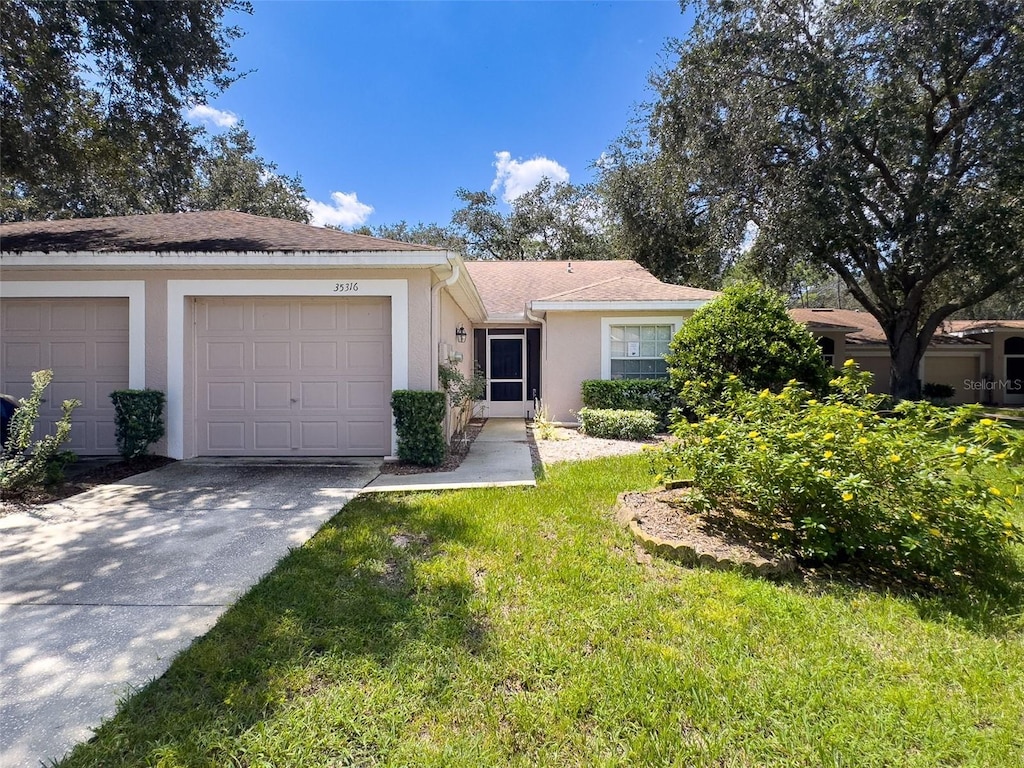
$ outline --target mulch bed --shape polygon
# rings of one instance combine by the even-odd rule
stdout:
[[[381,474],[398,475],[406,475],[453,471],[459,467],[469,451],[471,445],[481,431],[486,419],[472,419],[461,438],[449,447],[448,454],[442,464],[434,467],[425,467],[401,461],[393,462],[384,462],[380,469]]]
[[[97,486],[118,482],[126,478],[167,465],[177,460],[161,456],[143,456],[129,463],[122,460],[103,464],[84,471],[76,471],[74,465],[67,468],[66,473],[71,476],[63,482],[55,485],[33,490],[23,494],[3,495],[2,500],[6,512],[13,508],[29,508],[60,500],[92,489]]]
[[[620,495],[617,513],[621,521],[634,527],[634,534],[648,551],[690,564],[723,569],[736,569],[766,576],[777,576],[792,572],[795,566],[793,559],[772,547],[761,529],[747,521],[738,513],[732,515],[694,510],[689,504],[690,489],[683,488],[648,492],[628,492]]]

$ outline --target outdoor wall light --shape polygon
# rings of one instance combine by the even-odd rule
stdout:
[[[459,342],[465,342],[467,337],[467,332],[464,326],[460,324],[456,329],[455,334],[456,337]]]

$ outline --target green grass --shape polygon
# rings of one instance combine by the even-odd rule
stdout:
[[[686,569],[664,561],[639,562],[632,540],[610,517],[617,492],[650,486],[645,458],[629,457],[553,467],[539,488],[364,497],[347,506],[306,546],[295,551],[173,664],[168,673],[132,697],[92,741],[77,748],[62,766],[909,766],[1018,766],[1024,763],[1024,622],[1020,609],[888,595],[841,586],[781,585],[733,574]]]

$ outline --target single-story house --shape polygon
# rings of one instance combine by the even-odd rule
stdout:
[[[947,385],[954,389],[953,403],[982,403],[1001,406],[1024,404],[1024,320],[987,320],[982,321],[947,321],[935,335],[921,363],[919,376],[922,382]],[[824,308],[797,308],[789,311],[794,319],[805,324],[818,339],[824,355],[838,368],[847,359],[854,359],[863,370],[871,371],[875,378],[873,390],[880,393],[888,391],[890,354],[884,333],[875,318],[865,311]]]
[[[0,390],[19,398],[28,393],[31,371],[52,367],[56,375],[42,413],[52,423],[66,398],[81,400],[69,448],[84,456],[116,452],[110,391],[126,387],[162,389],[167,395],[166,440],[156,449],[178,459],[199,456],[382,456],[395,453],[395,438],[389,402],[394,389],[436,389],[438,364],[452,360],[468,376],[476,364],[487,373],[486,415],[523,418],[543,399],[556,421],[574,422],[583,379],[664,376],[664,354],[674,333],[692,312],[716,296],[714,292],[662,283],[633,261],[536,262],[468,262],[445,250],[233,212],[195,212],[0,224]]]

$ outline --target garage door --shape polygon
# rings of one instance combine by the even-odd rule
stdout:
[[[391,426],[391,357],[390,300],[386,298],[224,298],[195,299],[196,441],[198,455],[298,456],[379,456],[389,454]]]
[[[31,390],[31,372],[43,369],[54,369],[54,379],[46,394],[40,413],[42,426],[50,432],[61,413],[61,403],[66,399],[78,399],[83,404],[73,412],[71,439],[65,448],[81,455],[104,455],[116,453],[114,413],[109,393],[128,386],[128,300],[123,298],[90,298],[86,299],[5,299],[0,306],[0,390],[15,397],[25,397]]]

